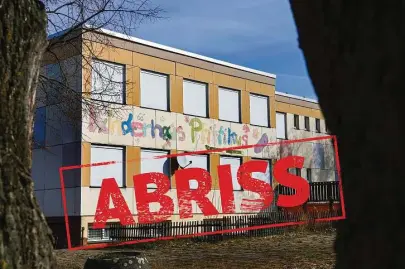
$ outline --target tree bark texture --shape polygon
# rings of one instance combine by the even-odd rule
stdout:
[[[33,182],[31,178],[31,146],[35,93],[39,70],[40,60],[47,43],[46,28],[46,16],[44,8],[41,2],[34,0],[20,0],[16,1],[0,0],[0,129],[0,137],[0,269],[23,268],[54,268],[53,241],[51,232],[38,205],[33,192]]]
[[[369,269],[392,268],[405,268],[405,232],[404,228],[405,210],[405,181],[403,177],[405,128],[403,128],[405,112],[404,92],[405,86],[405,61],[404,57],[405,43],[404,28],[405,12],[405,2],[397,0],[387,2],[360,0],[290,0],[291,5],[298,32],[300,46],[305,57],[307,68],[316,92],[329,129],[337,135],[347,219],[339,223],[335,245],[337,257],[336,268],[365,268]]]

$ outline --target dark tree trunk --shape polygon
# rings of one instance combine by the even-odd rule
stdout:
[[[31,177],[31,144],[35,93],[41,57],[46,45],[46,14],[41,2],[34,0],[0,0],[0,126],[1,130],[0,137],[0,268],[30,268],[54,268],[54,259],[52,241],[52,234],[38,205],[33,192],[33,183]]]
[[[381,1],[327,0],[290,0],[298,32],[300,46],[304,54],[309,73],[330,130],[337,135],[343,180],[344,194],[346,205],[347,219],[339,225],[335,247],[337,255],[336,268],[365,268],[369,269],[392,268],[405,268],[404,254],[405,232],[404,226],[405,212],[405,181],[403,177],[405,128],[403,128],[405,112],[404,92],[405,86],[405,61],[404,57],[405,43],[404,29],[405,7],[404,1],[394,0],[385,3]]]

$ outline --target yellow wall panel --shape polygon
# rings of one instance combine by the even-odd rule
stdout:
[[[133,176],[139,174],[140,174],[140,149],[139,147],[127,146],[126,149],[126,187],[133,187]]]
[[[82,147],[81,153],[82,163],[83,165],[88,164],[90,164],[91,160],[91,155],[90,157],[91,151],[91,144],[87,142],[82,142],[81,148]],[[81,169],[81,180],[82,184],[80,184],[84,187],[89,187],[90,185],[90,167],[85,167]]]
[[[269,112],[270,118],[270,127],[272,128],[276,128],[276,103],[274,95],[272,98],[271,96],[269,102],[269,106],[270,114]]]
[[[171,75],[175,75],[175,63],[173,62],[157,58],[155,60],[155,67],[154,71],[165,74]]]
[[[171,89],[170,94],[171,94],[170,99],[170,110],[173,112],[179,113],[183,113],[183,78],[178,76],[171,75],[170,78],[170,85]]]
[[[244,79],[239,78],[226,75],[214,72],[213,75],[214,80],[214,84],[219,85],[217,86],[228,88],[235,89],[243,91],[246,89],[246,83]]]
[[[155,71],[155,58],[142,54],[133,52],[133,65],[136,66],[140,67],[142,69],[151,71]]]
[[[211,178],[212,176],[212,189],[216,189],[215,190],[219,189],[218,172],[217,167],[220,163],[220,155],[216,153],[212,154],[210,154],[210,165],[209,163]]]
[[[276,102],[276,111],[281,112],[294,114],[311,117],[323,119],[323,116],[321,110],[298,106],[297,105],[293,105],[281,102]]]
[[[211,71],[206,70],[198,68],[195,68],[195,74],[194,79],[197,81],[199,81],[207,83],[213,83],[214,81],[213,76],[213,72]]]
[[[195,69],[196,68],[192,67],[178,63],[176,63],[176,75],[187,79],[194,79],[195,77]]]
[[[134,105],[135,103],[135,89],[134,76],[134,72],[136,68],[130,65],[126,65],[126,104],[130,105]]]
[[[110,61],[117,63],[128,65],[132,65],[133,63],[133,58],[132,56],[133,52],[128,50],[116,48],[110,48],[109,55]]]
[[[140,88],[140,68],[138,67],[133,66],[131,69],[132,69],[133,95],[132,101],[132,105],[139,106],[140,106],[141,102],[140,97],[141,99]]]
[[[243,163],[245,163],[251,160],[251,157],[249,156],[243,156]]]
[[[245,91],[242,91],[241,94],[241,117],[242,123],[249,124],[250,124],[250,97],[249,92]]]
[[[218,90],[218,86],[213,84],[209,84],[209,117],[213,119],[218,119],[219,117],[219,111]]]

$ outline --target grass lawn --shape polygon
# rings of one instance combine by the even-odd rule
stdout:
[[[284,235],[277,235],[266,237],[241,238],[212,243],[199,243],[188,240],[180,240],[164,241],[130,246],[131,249],[144,252],[151,263],[152,269],[175,269],[198,268],[205,269],[213,268],[217,269],[228,268],[243,268],[302,269],[332,269],[335,257],[333,250],[333,243],[335,235],[333,232],[295,232]],[[108,248],[100,250],[87,250],[75,251],[57,250],[58,269],[82,269],[87,257],[104,252],[120,251],[118,249]],[[128,246],[124,251],[129,251]]]

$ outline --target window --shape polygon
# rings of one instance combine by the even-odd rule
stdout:
[[[316,128],[316,132],[320,133],[320,119],[315,119]]]
[[[106,178],[115,178],[118,186],[123,187],[124,185],[123,183],[125,166],[124,157],[124,147],[113,147],[107,146],[91,145],[91,163],[98,163],[103,162],[116,161],[117,163],[113,164],[97,166],[91,166],[90,176],[90,186],[95,187],[101,187],[102,180]]]
[[[258,95],[250,94],[250,124],[259,126],[268,127],[269,125],[269,98],[266,96],[262,96]]]
[[[42,107],[37,109],[36,108],[34,124],[33,142],[33,146],[36,147],[41,147],[45,146],[46,128],[46,107]]]
[[[307,180],[308,182],[312,182],[312,172],[311,168],[307,168]]]
[[[325,123],[325,131],[328,135],[330,132],[330,131],[327,125]]]
[[[184,114],[192,115],[197,116],[203,117],[207,117],[208,112],[207,99],[208,99],[207,84],[194,82],[185,80],[183,82],[183,110]]]
[[[301,176],[301,169],[299,168],[295,168],[295,172],[296,176]]]
[[[310,128],[309,117],[304,117],[305,129],[305,130],[310,131]]]
[[[298,130],[299,128],[299,115],[294,115],[294,128]]]
[[[91,98],[97,100],[109,102],[120,103],[124,104],[125,80],[125,68],[123,65],[110,63],[102,61],[97,60],[93,60],[92,77],[92,83]]]
[[[265,162],[268,164],[267,167],[266,172],[264,173],[256,172],[252,173],[252,177],[255,178],[262,180],[265,182],[270,184],[271,185],[272,185],[271,170],[271,160],[266,159],[252,158],[252,160],[264,161]]]
[[[240,122],[240,92],[236,90],[232,90],[223,88],[219,88],[219,119],[222,120],[234,122]]]
[[[286,139],[286,115],[285,113],[281,113],[277,112],[276,115],[276,128],[277,138],[280,139]]]
[[[241,164],[241,158],[237,157],[220,156],[220,165],[227,165],[227,164],[231,165],[231,170],[233,186],[233,190],[242,190],[242,188],[239,184],[237,178],[237,173],[239,168]]]
[[[169,177],[170,177],[170,160],[166,157],[162,158],[154,159],[155,157],[168,155],[169,153],[168,151],[158,150],[153,150],[141,149],[141,173],[144,174],[144,173],[157,172],[162,173]],[[152,183],[148,184],[148,189],[152,189],[157,188],[156,184]]]
[[[140,78],[141,103],[141,107],[162,110],[167,111],[169,108],[169,103],[168,76],[166,75],[159,74],[146,71],[141,71]]]
[[[208,155],[191,155],[186,157],[192,162],[187,168],[201,168],[207,170],[209,173],[209,169],[208,160],[209,160]],[[192,179],[192,180],[189,181],[190,187],[190,189],[196,189],[198,188],[198,184],[197,181]]]

